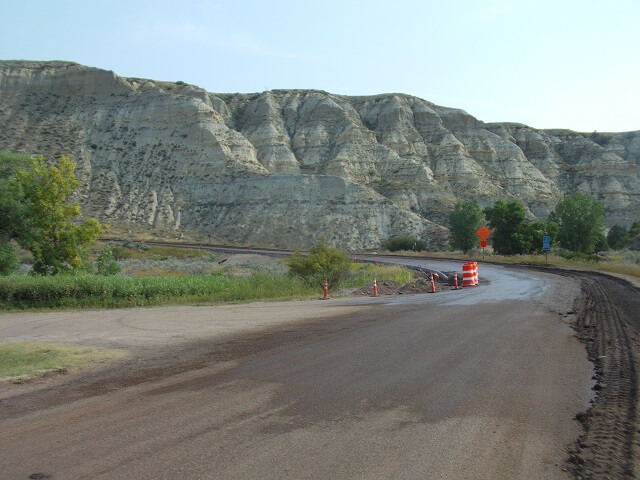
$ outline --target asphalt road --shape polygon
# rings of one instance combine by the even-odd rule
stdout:
[[[352,312],[259,329],[158,347],[124,365],[74,378],[62,383],[0,400],[0,477],[9,479],[36,478],[77,479],[95,478],[214,479],[392,478],[413,479],[568,479],[567,452],[582,430],[574,415],[590,407],[593,367],[571,328],[579,286],[571,279],[545,274],[480,265],[480,287],[423,295],[310,302],[319,308],[359,307]],[[431,268],[451,269],[448,263],[432,262]],[[266,324],[274,313],[264,309]]]

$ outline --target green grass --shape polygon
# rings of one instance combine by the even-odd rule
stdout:
[[[352,273],[341,285],[341,287],[348,288],[359,288],[371,284],[374,276],[379,280],[386,280],[393,281],[401,285],[413,282],[414,278],[414,271],[398,266],[376,265],[368,263],[353,263],[351,269]]]
[[[50,372],[58,372],[85,367],[96,363],[100,363],[109,360],[126,358],[127,354],[122,350],[99,348],[65,344],[34,342],[0,342],[0,378],[10,378],[15,383],[20,383],[34,377],[44,375]]]
[[[0,277],[0,309],[61,308],[96,307],[106,308],[176,304],[237,302],[263,300],[279,300],[311,297],[319,290],[308,286],[298,279],[286,276],[257,273],[249,277],[234,277],[218,275],[201,275],[150,277],[132,277],[116,276],[104,277],[95,275],[77,276],[52,276],[48,277],[19,275]]]
[[[166,259],[170,257],[179,259],[194,258],[215,258],[215,255],[210,251],[193,248],[182,248],[166,246],[149,246],[148,249],[143,251],[136,248],[130,248],[119,245],[113,245],[114,256],[119,259],[131,259],[135,260],[152,259]]]

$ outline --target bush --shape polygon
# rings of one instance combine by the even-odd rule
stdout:
[[[142,242],[125,241],[122,245],[123,247],[140,251],[140,252],[144,252],[150,249],[148,245],[143,242]]]
[[[349,275],[351,264],[347,256],[334,247],[329,246],[324,238],[321,238],[319,243],[313,246],[307,255],[303,256],[297,252],[287,260],[290,274],[300,278],[305,282],[310,285],[316,286],[322,284],[324,278],[328,279],[331,286],[335,287],[337,285]]]
[[[0,240],[0,275],[7,275],[12,273],[18,269],[18,261],[17,256],[15,250],[12,245],[8,242]]]
[[[386,241],[383,246],[388,250],[393,252],[403,250],[409,251],[410,250],[417,251],[421,251],[426,249],[426,243],[418,238],[408,235],[399,235],[391,238]]]
[[[105,245],[102,249],[98,257],[96,262],[97,268],[97,273],[104,276],[120,274],[121,268],[117,262],[114,257],[114,254],[112,249],[109,245]]]
[[[603,258],[596,254],[588,254],[581,252],[562,251],[557,254],[563,258],[569,260],[581,261],[597,263],[603,260]]]

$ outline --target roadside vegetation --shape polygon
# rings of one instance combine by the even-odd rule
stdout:
[[[486,260],[499,263],[516,264],[550,265],[640,276],[640,221],[636,221],[629,229],[619,226],[612,226],[605,237],[604,208],[599,202],[585,194],[578,192],[561,200],[546,221],[528,221],[524,204],[514,201],[498,201],[492,206],[484,208],[478,220],[478,205],[474,202],[459,202],[450,216],[450,245],[452,252],[440,254],[427,254],[435,259],[444,257],[466,259],[471,255],[477,259],[486,254]],[[479,219],[481,223],[486,223],[492,232],[489,242],[489,248],[483,253],[479,248],[479,239],[475,234]],[[542,250],[543,236],[550,236],[550,251],[546,256]],[[461,238],[467,239],[462,243]]]
[[[8,379],[13,383],[22,383],[34,377],[45,376],[54,373],[64,373],[68,370],[80,368],[110,360],[123,359],[127,357],[126,351],[116,349],[96,348],[76,345],[39,342],[0,342],[0,379]]]
[[[399,251],[422,251],[426,249],[426,242],[416,237],[409,235],[404,234],[391,237],[385,243],[384,241],[383,247],[392,252]]]
[[[150,246],[140,242],[127,242],[122,245],[103,244],[99,242],[90,248],[88,265],[96,264],[91,271],[87,269],[66,274],[48,275],[16,274],[0,277],[0,310],[44,308],[108,308],[187,304],[207,304],[312,298],[320,296],[324,276],[330,277],[330,289],[333,296],[371,284],[374,275],[381,280],[391,280],[402,285],[413,281],[413,272],[400,267],[353,263],[345,255],[321,240],[307,256],[297,255],[287,260],[255,255],[216,256],[208,250]]]
[[[302,282],[292,277],[263,274],[257,273],[248,277],[236,277],[221,275],[147,276],[142,277],[85,275],[81,276],[60,276],[52,277],[17,275],[0,278],[0,308],[8,309],[97,307],[109,308],[177,304],[236,302],[268,299],[273,300],[307,297],[313,294],[313,290]]]

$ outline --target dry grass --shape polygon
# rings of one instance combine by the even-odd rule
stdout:
[[[26,341],[24,342],[0,342],[0,378],[8,379],[14,383],[21,383],[35,377],[48,375],[53,372],[64,373],[69,370],[82,368],[94,364],[117,359],[127,358],[127,353],[122,350],[102,348],[96,348],[76,345]]]

